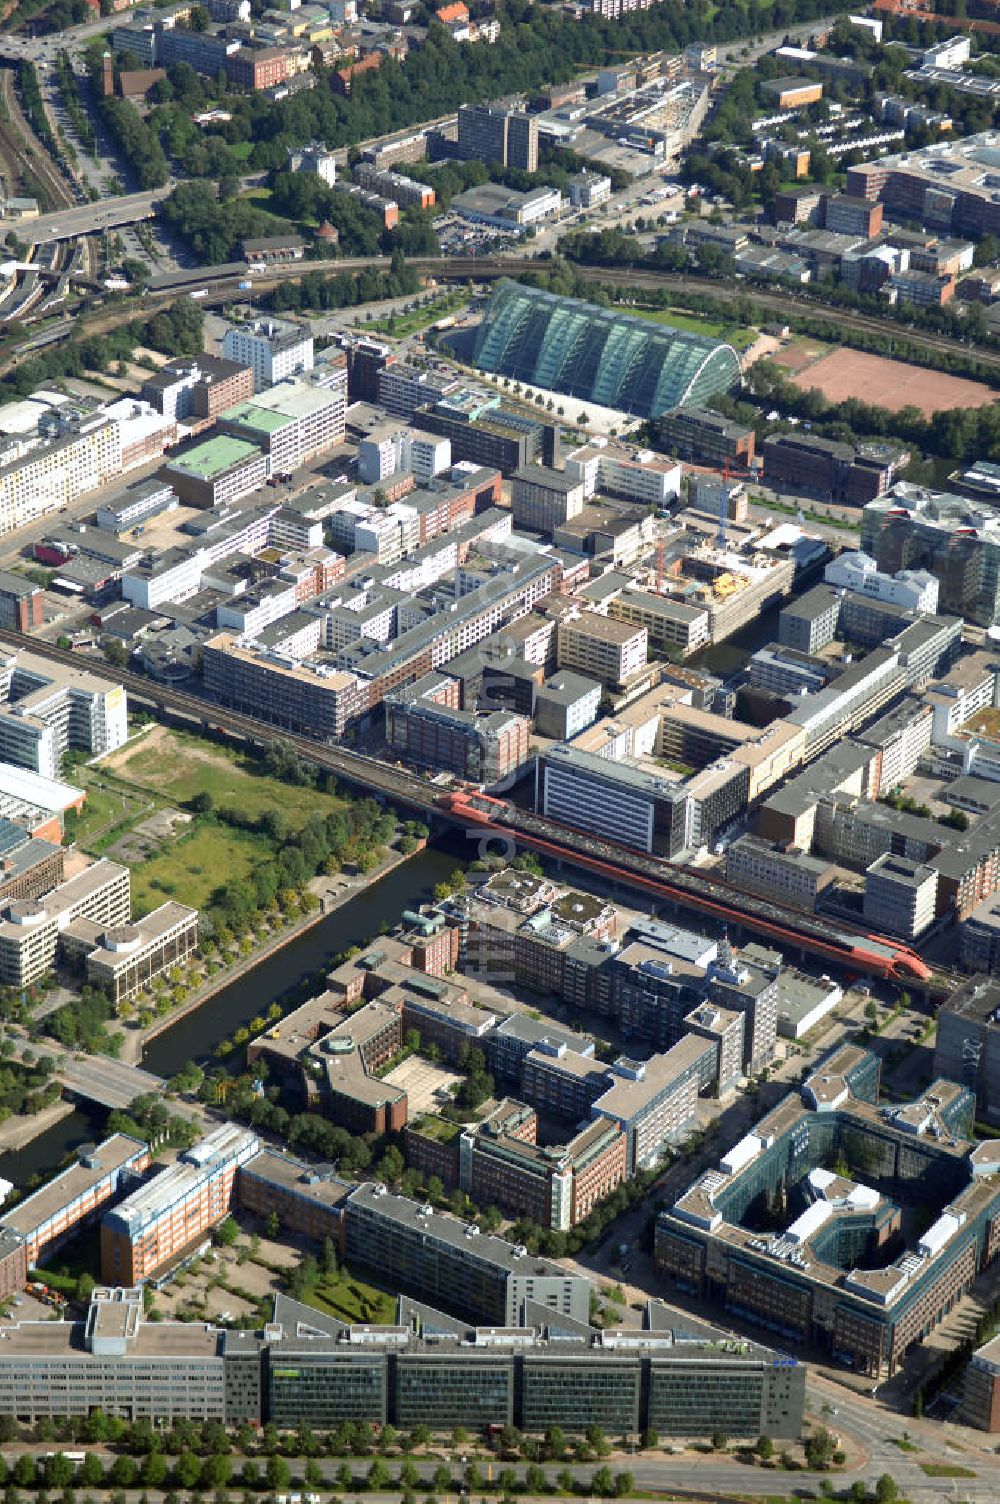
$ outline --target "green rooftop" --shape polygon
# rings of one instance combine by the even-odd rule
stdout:
[[[261,454],[257,446],[247,441],[224,435],[218,435],[201,444],[183,456],[170,461],[170,467],[180,470],[204,480],[209,480],[245,460]]]
[[[294,421],[289,415],[271,410],[253,403],[247,402],[234,407],[222,413],[222,419],[270,435]]]

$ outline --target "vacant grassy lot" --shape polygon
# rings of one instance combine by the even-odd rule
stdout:
[[[289,785],[262,772],[254,760],[235,750],[189,734],[157,726],[140,741],[105,759],[99,766],[79,768],[72,777],[89,792],[83,815],[71,832],[81,847],[95,855],[105,853],[126,833],[159,809],[183,808],[196,794],[209,793],[217,806],[233,806],[252,819],[271,809],[282,813],[290,829],[298,829],[314,814],[328,815],[340,802],[319,790]],[[175,838],[166,841],[152,858],[131,864],[134,912],[144,914],[171,897],[201,908],[221,883],[241,879],[273,849],[264,838],[219,824],[183,828]]]
[[[104,760],[100,767],[114,772],[116,779],[146,793],[160,804],[183,805],[200,793],[210,793],[216,805],[235,805],[246,815],[255,817],[269,809],[279,809],[293,828],[300,828],[313,813],[329,814],[337,803],[328,795],[317,790],[289,785],[262,772],[256,762],[239,751],[170,728],[156,727],[145,739]]]
[[[205,908],[212,893],[222,883],[240,880],[247,876],[271,849],[260,837],[221,826],[206,825],[182,835],[166,847],[161,854],[132,868],[132,890],[133,908],[137,915],[146,913],[171,898],[198,908]]]

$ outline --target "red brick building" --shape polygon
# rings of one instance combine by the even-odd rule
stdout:
[[[237,86],[253,92],[271,88],[286,81],[289,75],[289,55],[285,50],[276,48],[257,49],[242,47],[226,58],[226,73],[231,82]]]

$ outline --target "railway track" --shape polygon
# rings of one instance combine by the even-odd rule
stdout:
[[[725,922],[741,926],[774,941],[802,949],[858,972],[869,970],[894,981],[931,990],[932,974],[911,949],[883,935],[846,935],[843,927],[817,916],[789,911],[742,893],[725,881],[563,826],[549,818],[522,811],[504,802],[476,796],[448,795],[428,779],[353,750],[323,743],[240,711],[219,706],[189,692],[165,686],[128,671],[115,673],[131,696],[165,713],[172,712],[263,747],[279,737],[303,757],[365,792],[374,793],[421,814],[445,819],[477,837],[489,826],[501,840],[508,836],[532,849]],[[30,650],[61,665],[79,667],[80,655],[8,629],[0,629],[0,642]],[[933,984],[941,993],[958,984],[958,975],[934,973]]]
[[[1000,377],[1000,350],[924,331],[908,329],[890,320],[833,308],[792,292],[780,294],[745,286],[735,289],[729,284],[641,269],[575,266],[577,273],[588,282],[632,289],[664,290],[675,286],[679,293],[695,293],[716,302],[731,302],[734,295],[745,294],[755,305],[786,318],[790,311],[826,322],[833,330],[851,329],[888,340],[895,348],[887,353],[904,360],[914,348],[948,356],[973,357]],[[185,293],[202,293],[204,306],[217,306],[237,297],[250,274],[244,263],[180,272],[146,292],[142,299],[100,311],[77,323],[74,333],[103,334],[166,306]],[[418,274],[440,280],[492,280],[544,269],[545,264],[514,258],[437,258],[413,258],[408,264]],[[296,281],[323,268],[323,263],[291,263],[272,276],[252,277],[254,292],[269,292],[281,282]],[[387,257],[343,259],[327,266],[338,273],[389,267]],[[29,352],[18,346],[0,350],[0,375],[15,367]]]
[[[0,96],[6,115],[1,133],[4,156],[12,152],[15,164],[19,157],[23,159],[43,189],[54,210],[74,205],[76,200],[63,175],[46,148],[36,135],[21,107],[14,81],[14,70],[8,66],[0,70]]]

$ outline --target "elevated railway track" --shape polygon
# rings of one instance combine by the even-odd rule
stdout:
[[[634,850],[520,809],[511,803],[468,792],[451,793],[418,774],[346,747],[324,743],[239,710],[220,706],[186,690],[162,684],[130,672],[117,673],[132,699],[162,715],[179,717],[263,748],[279,737],[302,756],[357,788],[431,820],[445,822],[480,840],[496,841],[498,854],[509,854],[516,845],[591,872],[604,880],[632,887],[659,901],[750,932],[781,948],[806,953],[856,976],[871,975],[933,995],[944,994],[961,979],[951,974],[935,972],[909,947],[890,937],[846,930],[844,926],[818,915],[791,910],[745,893],[720,878]],[[80,655],[24,634],[0,628],[0,643],[28,649],[65,666],[80,666]]]

